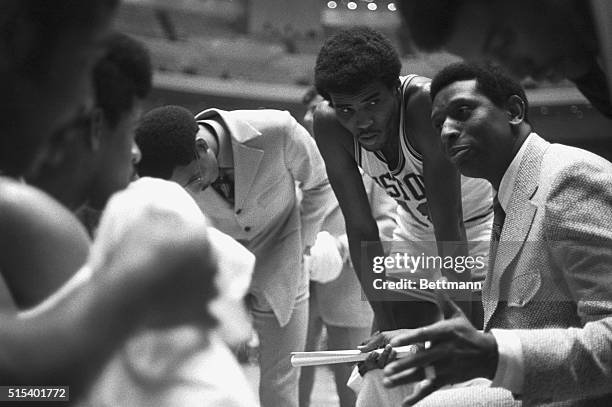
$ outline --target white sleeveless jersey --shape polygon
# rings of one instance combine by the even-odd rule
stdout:
[[[435,242],[434,228],[430,218],[425,192],[422,156],[411,145],[407,136],[404,119],[405,105],[405,95],[402,99],[399,132],[401,148],[397,168],[390,169],[381,151],[371,152],[361,147],[354,138],[355,158],[359,166],[382,187],[386,190],[387,194],[398,202],[398,227],[396,231],[394,240],[419,241]],[[482,247],[487,251],[493,217],[492,204],[492,188],[489,182],[483,179],[470,178],[461,176],[463,217],[468,241],[487,241]],[[409,84],[416,75],[411,75],[404,77],[400,77],[403,96]]]

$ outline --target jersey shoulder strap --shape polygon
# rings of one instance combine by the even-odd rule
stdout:
[[[409,94],[408,90],[410,87],[412,81],[417,77],[422,75],[412,74],[402,77],[401,83],[402,99],[402,110],[401,114],[402,126],[402,138],[405,144],[408,151],[413,158],[422,163],[423,158],[421,153],[416,150],[410,141],[408,137],[407,121],[404,118],[404,111],[407,101],[408,94]]]

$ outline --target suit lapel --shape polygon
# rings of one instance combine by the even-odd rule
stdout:
[[[256,176],[258,172],[259,166],[264,155],[264,151],[260,149],[252,148],[237,142],[233,142],[233,148],[235,168],[235,202],[236,208],[240,208],[244,206],[244,202],[254,182]]]
[[[264,154],[263,150],[251,147],[245,144],[250,140],[261,135],[260,132],[245,121],[240,119],[239,115],[239,111],[226,111],[218,109],[208,109],[196,115],[196,120],[202,120],[220,116],[231,135],[234,165],[234,179],[235,207],[239,208],[243,207],[244,202],[252,186]]]
[[[531,228],[537,211],[537,205],[531,201],[537,191],[542,157],[549,143],[537,136],[528,145],[519,167],[511,195],[510,203],[506,209],[506,218],[501,232],[500,241],[495,258],[495,263],[490,265],[483,294],[485,325],[486,327],[502,296],[500,294],[500,284],[503,274],[510,271],[508,267],[516,257],[523,246]]]

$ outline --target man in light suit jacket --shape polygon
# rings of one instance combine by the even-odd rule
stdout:
[[[148,112],[136,132],[136,139],[142,152],[139,174],[175,180],[191,192],[202,210],[217,228],[240,242],[256,256],[256,264],[248,298],[249,304],[260,340],[260,398],[263,406],[298,406],[297,387],[299,372],[290,365],[290,352],[303,350],[306,336],[308,299],[308,280],[302,265],[302,258],[314,241],[323,220],[333,205],[334,196],[326,176],[323,161],[307,131],[287,112],[275,110],[247,110],[227,111],[211,109],[199,113],[195,119],[182,108],[167,106]],[[296,200],[296,181],[304,194],[300,206]]]
[[[488,179],[497,192],[489,271],[483,288],[484,332],[477,331],[454,304],[446,299],[441,302],[446,319],[427,327],[398,334],[390,343],[394,346],[431,340],[431,348],[391,363],[385,367],[386,385],[391,386],[422,379],[424,366],[433,366],[436,375],[421,381],[410,403],[420,399],[445,385],[479,377],[493,379],[492,385],[506,388],[526,405],[563,402],[567,405],[609,405],[612,401],[612,283],[610,269],[612,262],[612,163],[587,151],[547,142],[533,132],[527,118],[527,100],[520,85],[492,66],[477,66],[460,63],[444,68],[432,82],[431,92],[433,100],[432,123],[441,136],[445,152],[463,175]],[[486,398],[486,391],[464,391],[454,389],[438,391],[422,401],[427,405],[441,397],[453,395],[454,405],[475,395]]]

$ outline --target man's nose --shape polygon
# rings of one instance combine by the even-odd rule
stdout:
[[[356,119],[356,127],[363,130],[368,128],[373,124],[373,120],[369,115],[363,114],[357,114]]]
[[[445,148],[448,148],[449,144],[454,143],[459,136],[460,132],[458,128],[454,124],[452,120],[446,119],[442,125],[440,135],[442,143]]]

